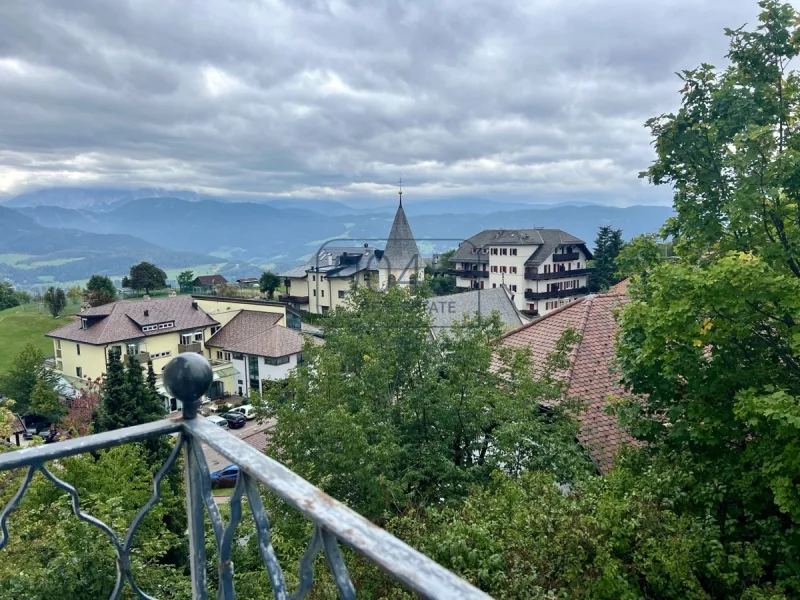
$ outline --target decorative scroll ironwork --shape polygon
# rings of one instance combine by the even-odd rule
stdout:
[[[212,379],[211,367],[201,355],[184,353],[170,361],[163,371],[165,386],[184,405],[183,419],[169,419],[42,446],[28,448],[0,455],[0,470],[24,467],[27,471],[14,497],[0,512],[0,551],[6,545],[9,537],[7,519],[27,491],[37,471],[71,496],[73,513],[79,518],[103,531],[110,539],[117,555],[117,580],[110,599],[119,598],[126,581],[140,598],[154,600],[137,586],[132,576],[130,558],[134,536],[144,518],[159,500],[161,483],[184,447],[187,513],[193,598],[204,600],[208,596],[205,547],[205,514],[209,515],[218,556],[219,583],[217,599],[235,600],[232,555],[235,532],[242,518],[242,500],[246,496],[255,525],[259,552],[268,573],[275,600],[302,600],[312,588],[314,582],[313,563],[322,550],[341,598],[355,599],[355,592],[339,547],[343,543],[373,562],[409,589],[426,598],[462,598],[466,600],[487,600],[488,596],[322,492],[284,466],[196,414],[199,398],[208,388]],[[176,432],[180,434],[170,455],[154,477],[152,495],[133,520],[122,543],[108,526],[81,510],[77,490],[45,468],[45,462]],[[284,574],[272,545],[270,521],[260,496],[258,482],[314,523],[311,539],[299,565],[299,586],[295,593],[288,595]],[[225,524],[211,492],[209,471],[200,445],[205,443],[241,468],[230,502],[230,520]]]
[[[147,600],[157,600],[140,589],[135,582],[131,569],[130,555],[135,534],[146,515],[160,499],[160,488],[163,478],[176,461],[183,444],[183,433],[178,438],[168,458],[156,474],[153,481],[153,494],[132,521],[122,543],[112,529],[100,520],[82,511],[80,507],[80,499],[77,491],[73,486],[54,475],[42,462],[29,466],[22,483],[16,494],[0,513],[0,551],[4,548],[8,540],[7,518],[17,507],[29,487],[34,475],[37,471],[56,486],[69,494],[73,514],[83,521],[97,528],[107,535],[117,555],[116,566],[117,575],[114,588],[109,597],[112,600],[119,598],[126,581],[140,598]]]

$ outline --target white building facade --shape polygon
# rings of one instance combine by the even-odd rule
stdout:
[[[461,243],[451,260],[456,264],[455,274],[457,287],[464,289],[482,289],[495,288],[505,285],[511,293],[517,309],[529,316],[541,316],[557,308],[588,294],[588,279],[592,270],[586,265],[592,256],[584,241],[558,229],[538,229],[485,230]]]

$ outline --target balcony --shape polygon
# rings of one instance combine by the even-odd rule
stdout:
[[[190,353],[198,353],[202,351],[202,345],[200,341],[196,342],[192,342],[187,344],[178,344],[178,350],[179,354]]]
[[[309,296],[298,296],[285,294],[279,296],[279,299],[284,302],[296,304],[309,304]]]
[[[534,292],[526,291],[524,296],[526,300],[547,300],[557,298],[562,298],[566,297],[584,295],[588,293],[588,287],[584,286],[582,287],[546,292]]]
[[[122,594],[147,597],[139,591],[129,566],[132,550],[130,543],[144,518],[160,498],[160,483],[183,454],[192,598],[208,599],[208,577],[206,569],[205,512],[212,523],[213,541],[219,557],[217,598],[233,600],[236,596],[231,556],[243,498],[247,501],[255,523],[261,557],[271,581],[275,598],[304,598],[314,585],[313,565],[322,550],[341,598],[355,598],[355,591],[340,550],[340,544],[349,546],[418,596],[426,598],[461,598],[469,600],[488,600],[489,596],[324,493],[281,464],[197,414],[200,398],[212,382],[212,368],[202,356],[189,354],[173,358],[164,370],[164,381],[169,393],[183,402],[183,415],[146,424],[0,454],[0,471],[24,468],[26,472],[16,493],[0,513],[0,552],[8,541],[7,518],[23,498],[37,472],[71,496],[73,514],[108,535],[117,559],[117,586],[110,596],[117,599]],[[177,433],[172,451],[154,478],[152,496],[131,523],[125,537],[119,537],[108,525],[82,511],[76,489],[48,470],[48,464],[70,456]],[[259,483],[314,523],[309,544],[298,568],[300,585],[291,596],[270,538],[270,521],[259,492]],[[230,521],[226,524],[212,496],[209,471],[200,443],[207,445],[241,468],[230,501]]]
[[[566,278],[583,275],[590,275],[593,269],[589,268],[583,268],[581,269],[577,269],[547,273],[538,273],[526,272],[524,276],[526,280],[548,280]]]
[[[447,271],[449,275],[454,275],[460,277],[468,277],[489,278],[489,271],[476,270],[472,269],[468,270],[464,269],[452,269]]]
[[[571,253],[553,254],[552,257],[552,262],[564,262],[577,260],[580,258],[580,254],[577,252],[569,252]]]

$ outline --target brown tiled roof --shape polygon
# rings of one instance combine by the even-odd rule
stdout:
[[[24,434],[27,430],[23,420],[19,414],[14,413],[12,423],[12,434]]]
[[[205,328],[218,323],[201,309],[193,307],[193,299],[189,296],[171,297],[137,301],[123,300],[87,310],[77,316],[82,317],[92,317],[88,329],[82,329],[81,318],[45,334],[49,337],[96,345],[104,345],[182,330]],[[174,328],[143,332],[140,326],[174,320]]]
[[[197,285],[214,285],[218,284],[227,283],[227,280],[222,276],[218,274],[212,275],[203,275],[196,277],[193,283]]]
[[[613,288],[608,293],[584,297],[551,312],[539,319],[506,334],[501,339],[503,344],[510,347],[529,347],[534,368],[542,365],[549,354],[553,352],[556,342],[564,331],[571,327],[581,334],[581,340],[575,345],[570,356],[570,365],[563,375],[569,382],[568,396],[580,399],[586,406],[586,410],[579,416],[580,424],[579,441],[585,446],[601,470],[606,471],[612,466],[615,454],[621,443],[631,443],[631,438],[618,426],[616,417],[605,412],[605,399],[609,394],[624,395],[624,389],[616,383],[618,377],[612,372],[617,326],[613,311],[628,301],[626,295]]]
[[[283,315],[276,313],[243,310],[226,325],[206,342],[206,346],[222,349],[226,351],[268,357],[280,357],[296,353],[302,350],[304,339],[299,333],[278,324]]]

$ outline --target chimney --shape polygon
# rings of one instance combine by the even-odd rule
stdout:
[[[149,310],[145,309],[144,311],[144,315],[145,317],[149,317]]]
[[[327,262],[328,266],[332,266],[333,264],[333,258],[332,254],[328,254],[327,258]]]
[[[192,304],[192,308],[196,310],[198,310],[198,303],[195,301],[193,301]]]

